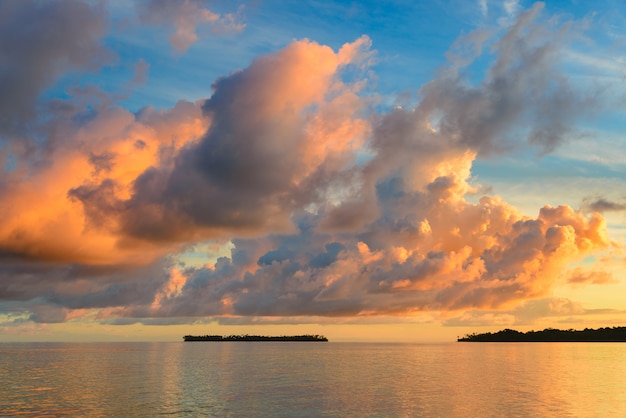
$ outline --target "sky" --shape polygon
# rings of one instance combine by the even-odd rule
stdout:
[[[626,325],[626,6],[620,1],[555,0],[543,3],[519,0],[276,1],[139,0],[126,2],[5,0],[0,6],[0,341],[180,341],[185,334],[323,334],[333,341],[452,341],[459,335],[503,329],[585,328]]]

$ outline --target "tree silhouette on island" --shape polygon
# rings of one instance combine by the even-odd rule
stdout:
[[[232,335],[224,337],[220,335],[213,335],[195,336],[187,335],[182,338],[187,342],[190,341],[284,341],[327,342],[327,338],[321,335],[306,335],[284,336],[269,336],[249,335]]]
[[[511,329],[505,329],[494,333],[468,334],[464,337],[456,339],[459,342],[626,342],[626,327],[604,327],[606,328],[577,330],[572,329],[562,330],[551,328],[544,329],[543,331],[534,331],[522,332]]]

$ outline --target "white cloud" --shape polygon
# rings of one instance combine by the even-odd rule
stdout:
[[[506,13],[511,17],[515,16],[518,11],[520,7],[518,3],[518,0],[505,0],[503,4],[503,7]]]
[[[486,17],[488,13],[488,7],[487,0],[479,0],[479,6],[481,10],[482,14],[482,15]]]

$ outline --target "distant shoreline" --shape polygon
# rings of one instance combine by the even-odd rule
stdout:
[[[534,331],[522,332],[511,329],[505,329],[495,333],[469,334],[464,337],[457,339],[457,342],[626,342],[626,327],[605,327],[607,328],[576,330],[572,329],[562,330],[551,328],[544,329],[543,331]]]
[[[251,341],[273,342],[271,341],[287,342],[291,341],[300,342],[328,342],[327,338],[321,335],[306,335],[284,336],[270,336],[248,335],[232,335],[224,337],[220,335],[211,335],[197,336],[187,335],[183,337],[184,342],[206,341],[217,342],[240,341],[248,342]]]

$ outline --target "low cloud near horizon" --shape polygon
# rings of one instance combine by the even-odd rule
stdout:
[[[41,93],[66,71],[94,71],[115,59],[102,42],[107,22],[96,6],[70,0],[47,3],[7,2],[0,5],[0,15],[37,24],[50,12],[64,17],[68,22],[58,39],[6,32],[19,21],[1,25],[0,56],[11,56],[16,66],[4,70],[0,86],[11,93],[0,97],[1,157],[6,166],[0,181],[0,312],[20,322],[54,323],[83,318],[114,324],[139,322],[173,324],[205,318],[354,317],[397,316],[428,312],[468,312],[470,322],[499,309],[524,317],[516,307],[535,299],[548,314],[556,308],[545,300],[557,283],[605,285],[615,281],[609,273],[567,269],[590,255],[621,247],[609,239],[605,220],[598,211],[617,209],[601,200],[580,211],[566,205],[541,207],[531,218],[496,195],[486,194],[472,175],[473,163],[527,148],[540,155],[556,150],[574,129],[573,124],[602,108],[600,91],[580,91],[561,74],[563,52],[582,29],[574,22],[555,23],[544,16],[542,3],[516,13],[515,20],[500,33],[471,32],[456,43],[457,52],[431,82],[419,87],[419,102],[414,106],[385,109],[370,90],[376,43],[365,34],[336,50],[309,39],[296,40],[275,52],[257,57],[249,66],[215,80],[203,101],[182,100],[166,110],[148,106],[134,113],[113,102],[101,91],[84,87],[65,98],[43,100]],[[205,20],[240,32],[245,27],[210,11],[191,19],[197,3],[184,2],[186,10],[142,9],[139,21],[151,26],[172,17],[172,46],[181,54],[197,39],[195,27]],[[205,242],[231,245],[230,253],[202,265],[184,264],[184,253]],[[489,48],[493,61],[478,82],[469,82],[464,70],[483,54]],[[572,301],[559,304],[566,314],[585,312]],[[17,50],[8,39],[19,35],[18,42],[33,48]]]

